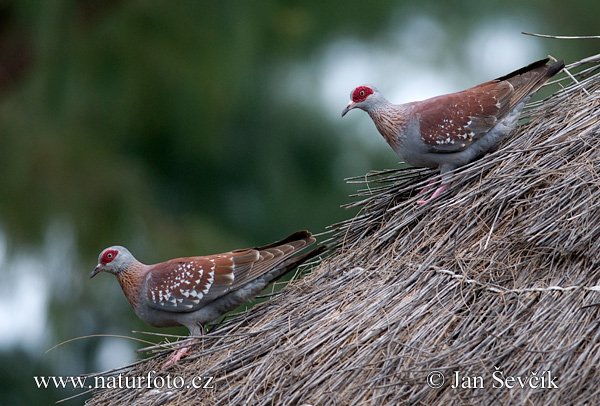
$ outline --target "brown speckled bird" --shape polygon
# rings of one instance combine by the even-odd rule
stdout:
[[[377,129],[400,158],[408,164],[417,167],[439,168],[442,176],[442,184],[429,199],[417,201],[421,205],[440,195],[448,183],[444,176],[448,172],[474,161],[496,147],[503,138],[516,126],[520,112],[536,91],[564,68],[564,61],[559,61],[547,66],[548,59],[543,59],[502,77],[459,92],[435,97],[426,100],[397,105],[390,103],[376,88],[369,86],[359,86],[350,93],[351,101],[342,112],[342,118],[350,109],[359,108],[367,112],[373,121]],[[427,187],[418,194],[425,193]]]
[[[157,327],[169,327],[182,325],[188,328],[191,336],[200,336],[206,323],[213,321],[224,314],[251,300],[271,282],[309,259],[321,254],[324,250],[322,246],[300,255],[291,256],[316,242],[308,231],[301,231],[293,234],[285,239],[262,247],[236,250],[220,254],[173,259],[168,261],[150,265],[146,265],[136,260],[126,248],[119,246],[113,246],[103,250],[99,256],[98,264],[90,275],[90,279],[101,272],[108,272],[115,275],[125,295],[138,317],[150,325]],[[175,353],[173,357],[165,366],[178,361],[187,351],[186,346]]]

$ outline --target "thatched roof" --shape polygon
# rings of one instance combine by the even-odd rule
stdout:
[[[307,276],[290,284],[279,295],[212,331],[196,346],[197,354],[166,370],[159,371],[167,356],[162,354],[119,372],[124,376],[145,376],[152,370],[159,376],[183,377],[188,384],[194,376],[214,376],[214,389],[114,389],[97,391],[89,405],[127,404],[146,405],[309,404],[313,405],[380,404],[579,404],[600,402],[600,306],[590,306],[600,302],[600,55],[569,66],[569,72],[579,71],[576,84],[566,76],[560,83],[564,88],[528,111],[528,120],[497,151],[458,171],[443,196],[418,207],[414,193],[438,174],[429,170],[396,170],[369,174],[363,178],[359,215],[334,227],[336,249]],[[452,388],[455,372],[474,379],[457,383],[471,387]],[[500,387],[501,382],[514,388]]]

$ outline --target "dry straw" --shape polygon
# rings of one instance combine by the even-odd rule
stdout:
[[[497,151],[455,173],[445,194],[423,206],[416,205],[415,192],[438,175],[432,170],[406,169],[372,173],[350,182],[361,183],[358,201],[349,206],[361,208],[356,216],[332,228],[334,251],[307,276],[288,285],[283,293],[214,329],[195,345],[196,353],[170,369],[159,371],[168,354],[163,353],[122,370],[106,372],[102,375],[145,376],[152,370],[159,376],[183,377],[187,385],[194,376],[212,376],[214,389],[129,388],[97,390],[89,405],[133,404],[138,405],[224,405],[237,404],[270,405],[489,404],[597,404],[600,400],[600,305],[600,259],[600,55],[567,66],[576,83],[566,75],[549,85],[556,93],[529,108],[523,124]],[[455,373],[474,379],[458,380],[460,388],[453,388]]]

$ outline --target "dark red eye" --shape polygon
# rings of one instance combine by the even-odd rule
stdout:
[[[358,86],[354,91],[352,95],[352,101],[356,103],[364,101],[368,96],[374,93],[372,89],[367,86]]]
[[[109,263],[114,260],[118,253],[118,251],[114,250],[109,250],[105,251],[102,257],[102,263],[106,264]]]

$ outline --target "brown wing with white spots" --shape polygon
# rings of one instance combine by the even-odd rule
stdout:
[[[420,129],[423,140],[432,152],[457,152],[465,149],[493,127],[509,113],[526,97],[534,93],[552,77],[563,69],[565,62],[559,61],[547,66],[548,59],[542,59],[497,79],[479,85],[461,92],[440,96],[415,104],[414,112],[420,116]]]
[[[163,310],[177,312],[189,312],[197,310],[207,303],[224,294],[230,289],[234,279],[234,264],[229,254],[222,254],[202,257],[195,257],[175,259],[164,263],[158,264],[148,272],[145,285],[148,302],[152,307]]]
[[[146,279],[145,286],[148,302],[152,307],[163,310],[177,312],[189,312],[194,311],[232,290],[238,289],[253,280],[270,271],[295,253],[314,243],[314,239],[309,232],[302,231],[293,234],[281,241],[258,248],[244,249],[216,255],[175,259],[164,263],[157,264],[151,268]]]
[[[233,290],[238,288],[266,273],[285,260],[294,254],[302,250],[315,242],[315,238],[313,238],[309,232],[303,231],[292,234],[283,240],[261,247],[250,250],[246,253],[244,250],[232,252],[235,266],[235,281],[231,288]]]
[[[429,147],[431,152],[441,153],[446,152],[458,152],[464,150],[488,131],[509,112],[508,107],[514,87],[506,81],[502,82],[496,80],[456,93],[435,97],[416,104],[414,112],[420,117],[420,129],[423,141]]]

